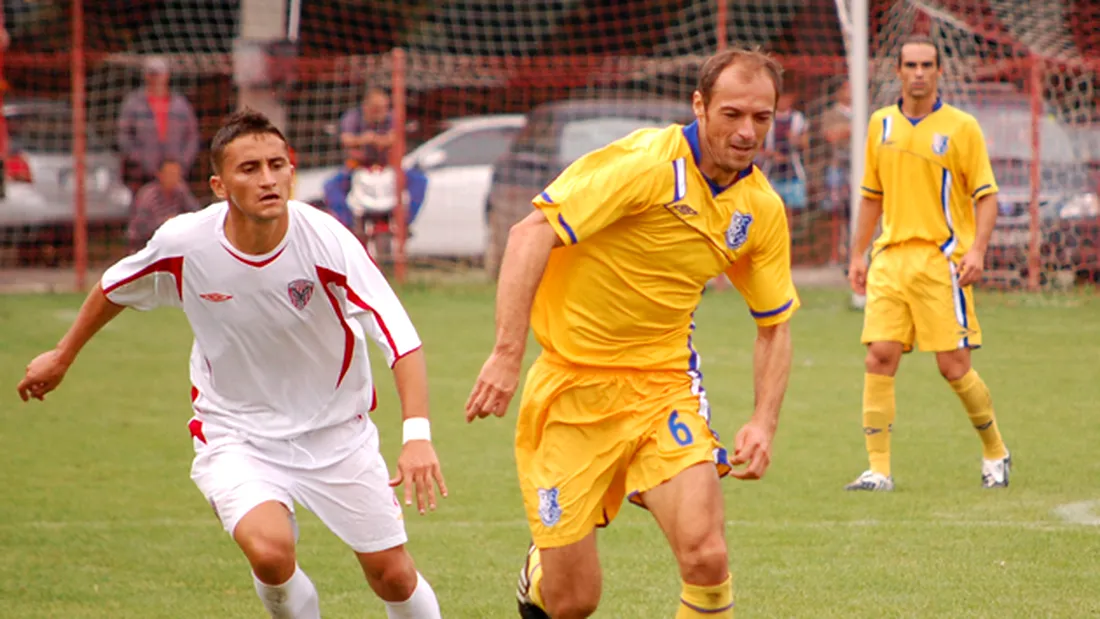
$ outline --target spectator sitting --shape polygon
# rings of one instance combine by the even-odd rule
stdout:
[[[170,160],[178,164],[184,179],[188,176],[199,150],[200,139],[197,120],[191,105],[184,96],[171,92],[169,88],[169,65],[163,58],[151,57],[144,62],[145,88],[133,91],[125,98],[118,122],[118,142],[123,161],[123,181],[135,194],[139,188],[156,179],[163,162]]]
[[[389,96],[380,89],[372,87],[368,89],[360,106],[347,110],[340,119],[339,138],[346,162],[335,175],[324,184],[324,198],[328,210],[349,228],[353,225],[352,216],[347,204],[347,196],[350,190],[352,172],[359,167],[389,166],[390,149],[395,139]]]
[[[140,188],[134,199],[127,233],[129,249],[131,253],[141,249],[164,222],[180,214],[200,210],[200,205],[182,178],[181,166],[175,161],[167,160],[162,163],[156,180],[146,184]]]

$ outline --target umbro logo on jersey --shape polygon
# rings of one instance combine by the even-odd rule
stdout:
[[[694,208],[689,205],[684,203],[671,205],[673,206],[671,207],[681,214],[687,216],[691,216],[698,215],[698,212]]]
[[[290,301],[295,308],[299,310],[304,309],[311,299],[314,288],[314,282],[307,279],[299,279],[293,281],[288,284],[288,293]]]
[[[227,301],[233,298],[233,296],[227,294],[219,293],[213,292],[215,293],[203,293],[198,296],[203,299],[215,303],[219,303]]]

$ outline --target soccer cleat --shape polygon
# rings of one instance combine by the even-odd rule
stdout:
[[[1011,465],[1011,454],[1006,451],[1006,456],[1002,459],[983,459],[982,464],[982,487],[988,489],[1006,487],[1009,485],[1009,476]]]
[[[894,490],[894,484],[891,476],[887,476],[882,474],[867,470],[858,477],[857,479],[845,486],[845,490],[852,491],[867,491],[888,492]]]
[[[549,615],[535,604],[530,595],[531,575],[535,570],[540,568],[539,552],[536,546],[531,542],[524,565],[520,573],[517,585],[517,596],[519,616],[523,619],[550,619]]]

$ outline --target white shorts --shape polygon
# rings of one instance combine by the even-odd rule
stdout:
[[[351,421],[288,441],[271,441],[248,437],[236,431],[195,419],[190,424],[196,455],[192,465],[191,478],[211,505],[226,531],[231,535],[240,519],[258,504],[276,500],[286,506],[293,516],[295,501],[313,513],[356,553],[380,552],[407,542],[401,507],[389,481],[388,469],[379,451],[377,430],[369,418],[359,416]]]

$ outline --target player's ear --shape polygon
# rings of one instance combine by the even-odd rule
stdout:
[[[697,90],[693,92],[692,99],[692,104],[693,112],[697,119],[705,116],[705,104],[703,100],[702,93]]]
[[[227,199],[228,193],[219,175],[212,175],[210,178],[209,183],[212,190],[217,197],[222,200]]]

